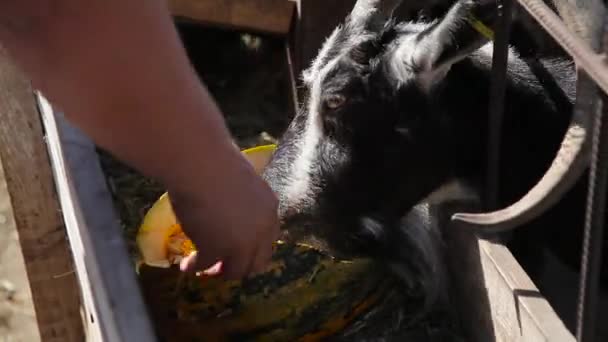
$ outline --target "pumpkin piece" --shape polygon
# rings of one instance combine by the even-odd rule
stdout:
[[[136,237],[136,241],[140,254],[140,259],[137,264],[138,269],[142,263],[150,266],[167,268],[174,264],[178,264],[182,258],[186,256],[196,249],[190,240],[187,239],[178,223],[177,219],[172,207],[168,193],[164,193],[153,205],[144,216]],[[261,173],[263,168],[268,162],[276,147],[275,145],[264,145],[241,151],[244,155],[258,173]]]
[[[276,149],[276,145],[271,144],[269,145],[264,145],[258,146],[243,150],[242,152],[254,168],[257,174],[261,174],[264,168],[268,163],[273,154]]]
[[[171,263],[168,249],[169,239],[173,237],[181,231],[174,213],[167,193],[164,193],[153,205],[148,211],[144,217],[137,234],[136,240],[143,263],[151,266],[160,267],[170,267]]]
[[[240,281],[224,281],[219,278],[183,274],[175,268],[161,269],[147,266],[142,268],[140,276],[144,294],[160,336],[165,341],[318,341],[338,333],[362,314],[379,302],[392,284],[369,260],[336,261],[312,249],[290,244],[278,244],[269,271]]]
[[[365,259],[345,260],[336,260],[305,244],[289,244],[279,241],[275,243],[272,259],[265,272],[237,281],[227,281],[217,277],[181,273],[177,267],[170,267],[196,248],[183,232],[173,212],[168,195],[164,193],[150,209],[144,218],[137,237],[137,242],[142,254],[142,265],[139,271],[141,287],[159,335],[165,341],[286,341],[316,341],[335,334],[382,299],[393,282],[370,260]],[[269,145],[242,151],[257,171],[262,172],[276,146]]]

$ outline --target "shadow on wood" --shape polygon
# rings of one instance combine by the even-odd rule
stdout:
[[[465,330],[473,341],[548,341],[576,341],[573,336],[507,248],[501,244],[478,238],[471,232],[450,224],[449,217],[457,207],[444,206],[441,219],[444,223],[444,232],[448,253],[447,257],[453,286],[452,297],[459,309],[461,322]]]

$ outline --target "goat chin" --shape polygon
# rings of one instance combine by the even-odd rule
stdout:
[[[476,206],[480,198],[472,188],[458,181],[452,181],[435,192],[424,202],[417,205],[401,218],[397,231],[398,235],[394,241],[399,241],[388,260],[389,268],[409,289],[414,289],[424,296],[423,312],[427,312],[436,304],[445,303],[448,298],[448,272],[445,257],[445,246],[441,227],[445,215],[440,214],[442,210],[446,210],[445,205],[452,204],[458,204]]]
[[[443,243],[436,218],[432,214],[431,205],[426,203],[415,207],[400,220],[396,235],[392,239],[390,251],[386,261],[389,269],[394,275],[404,283],[404,290],[411,291],[424,298],[423,306],[420,314],[427,312],[436,304],[444,301],[447,297],[447,269],[445,264]]]

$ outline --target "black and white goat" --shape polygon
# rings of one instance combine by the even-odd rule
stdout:
[[[420,203],[444,199],[447,189],[469,189],[474,195],[482,189],[485,169],[489,92],[491,80],[492,45],[465,20],[478,7],[474,1],[458,1],[440,21],[395,23],[389,16],[400,1],[359,0],[344,22],[326,40],[312,64],[303,74],[307,95],[305,102],[280,140],[278,149],[263,175],[279,196],[281,218],[294,235],[310,237],[340,256],[364,254],[386,259],[433,296],[441,272],[440,253],[435,232],[420,225],[403,223],[403,215]],[[507,207],[497,212],[481,214],[457,214],[453,219],[487,230],[498,232],[526,224],[526,228],[514,231],[514,241],[524,239],[532,253],[542,242],[558,251],[562,247],[575,252],[568,262],[573,267],[578,267],[586,189],[584,154],[578,153],[585,141],[579,117],[571,111],[576,85],[575,65],[567,60],[546,60],[541,62],[558,83],[562,96],[549,96],[541,78],[515,52],[510,51],[501,155],[500,205]]]

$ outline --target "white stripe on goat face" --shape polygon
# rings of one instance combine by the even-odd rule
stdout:
[[[321,99],[322,91],[322,83],[329,72],[336,67],[339,57],[333,60],[320,70],[310,85],[310,95],[307,107],[307,114],[306,121],[302,135],[301,141],[297,150],[297,154],[292,165],[291,176],[285,189],[285,196],[287,207],[297,209],[302,206],[309,204],[308,201],[312,200],[312,194],[314,188],[311,176],[317,155],[317,148],[321,139],[323,138],[323,126],[320,110],[322,103]]]

